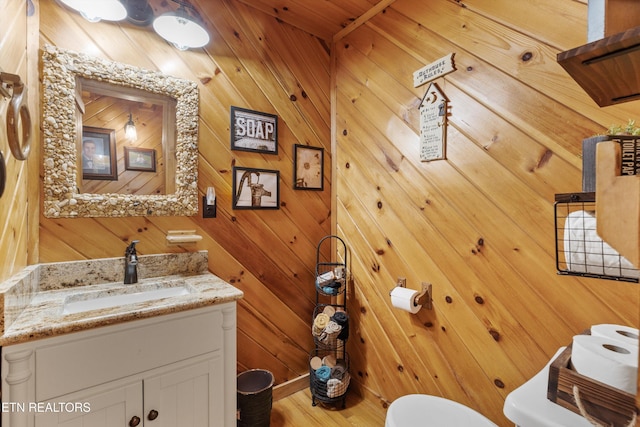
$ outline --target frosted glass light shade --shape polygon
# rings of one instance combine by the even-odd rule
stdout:
[[[197,48],[205,46],[209,42],[210,37],[206,29],[195,20],[188,15],[184,7],[181,7],[174,12],[168,12],[156,18],[153,23],[153,28],[159,35],[179,49],[184,50],[191,48]]]
[[[125,126],[125,136],[128,140],[132,141],[136,141],[137,139],[137,130],[135,124],[132,119],[132,115],[130,113],[129,119]]]
[[[101,20],[114,21],[118,21],[127,17],[127,11],[123,4],[117,0],[61,0],[62,3],[71,8],[77,11],[86,19],[91,22],[97,22]]]

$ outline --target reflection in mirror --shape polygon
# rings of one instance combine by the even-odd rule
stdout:
[[[161,194],[169,194],[175,192],[175,127],[172,120],[175,116],[176,99],[161,95],[150,94],[137,89],[114,86],[108,83],[79,78],[77,82],[77,88],[81,95],[82,103],[78,103],[81,121],[77,130],[78,142],[78,152],[82,154],[82,180],[78,190],[82,193]],[[131,120],[135,135],[127,135],[125,128]]]
[[[194,215],[198,211],[197,180],[198,96],[197,85],[193,82],[51,46],[44,46],[42,54],[44,165],[44,215],[51,218],[74,217],[109,217],[162,215],[167,216]],[[131,116],[138,134],[136,141],[126,138],[124,128]],[[88,141],[87,152],[103,156],[91,163],[83,162],[83,141]],[[118,104],[119,110],[108,107]]]

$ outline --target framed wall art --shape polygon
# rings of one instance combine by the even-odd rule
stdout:
[[[104,180],[118,180],[115,133],[115,130],[88,126],[83,126],[81,154],[82,152],[82,167],[83,179]]]
[[[238,167],[233,167],[233,209],[279,209],[280,202],[279,193],[279,171],[262,169]]]
[[[278,154],[277,128],[278,118],[276,115],[254,111],[238,107],[231,106],[231,150],[250,151],[271,154]]]
[[[156,172],[156,151],[153,149],[140,148],[128,147],[124,147],[125,167],[126,170],[135,171],[152,172]]]
[[[305,145],[296,144],[294,147],[294,189],[303,190],[323,190],[323,168],[324,158],[323,160],[324,149],[320,147],[313,147]]]

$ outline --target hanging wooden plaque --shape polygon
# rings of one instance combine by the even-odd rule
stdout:
[[[453,58],[455,54],[451,53],[435,61],[418,70],[413,73],[414,87],[418,87],[428,82],[452,72],[456,70]]]
[[[446,158],[445,157],[448,100],[444,94],[436,83],[431,83],[428,88],[419,108],[420,114],[420,161],[429,161]]]

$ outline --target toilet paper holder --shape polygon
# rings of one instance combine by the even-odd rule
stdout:
[[[420,293],[414,297],[414,306],[422,305],[423,308],[430,310],[433,308],[432,299],[432,283],[421,282],[422,289]],[[406,278],[399,277],[395,287],[401,287],[406,288]],[[389,292],[391,293],[393,289]]]

